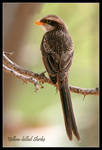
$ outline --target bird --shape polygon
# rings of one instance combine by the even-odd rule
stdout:
[[[71,97],[68,80],[69,71],[72,64],[72,61],[74,52],[74,48],[72,39],[67,28],[67,26],[61,18],[53,14],[49,15],[48,15],[34,22],[35,24],[40,26],[44,29],[45,33],[42,39],[42,41],[40,47],[43,62],[50,79],[52,82],[52,83],[57,85],[60,96],[62,107],[65,125],[66,132],[68,137],[71,142],[72,140],[73,133],[75,135],[78,141],[80,140],[80,136],[77,127],[76,122],[72,105]]]

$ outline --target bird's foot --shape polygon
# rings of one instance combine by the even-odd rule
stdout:
[[[47,77],[45,75],[46,71],[45,71],[41,73],[40,74],[41,77]],[[40,81],[39,84],[41,88],[43,88],[45,87],[41,84],[45,83]]]
[[[40,76],[45,76],[46,71],[45,71],[41,73],[40,72]]]

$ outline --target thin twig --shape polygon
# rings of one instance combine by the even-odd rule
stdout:
[[[34,84],[35,86],[35,90],[39,89],[38,88],[38,84],[39,85],[38,81],[42,83],[47,83],[52,85],[56,87],[57,89],[57,85],[53,84],[50,79],[47,78],[44,73],[42,74],[35,73],[31,71],[25,69],[21,67],[9,59],[5,54],[5,52],[3,52],[3,67],[4,71],[9,73],[24,81],[25,82],[29,82]],[[71,92],[84,95],[84,96],[89,95],[98,95],[99,93],[99,88],[81,88],[73,86],[69,86]]]
[[[34,84],[35,86],[35,91],[39,90],[38,89],[38,81],[32,77],[30,77],[23,75],[19,73],[14,70],[12,70],[12,69],[7,67],[7,66],[3,64],[3,69],[4,71],[9,73],[22,80],[26,83],[29,82]]]
[[[68,87],[71,89],[69,90],[75,93],[85,95],[83,96],[90,95],[99,95],[99,88],[83,88],[72,86]]]
[[[43,83],[43,82],[51,84],[53,84],[44,74],[40,74],[40,75],[37,73],[35,73],[31,71],[25,69],[18,65],[12,61],[6,56],[4,52],[3,53],[3,62],[5,65],[13,70],[14,70],[19,73],[26,76],[32,77],[39,81]]]

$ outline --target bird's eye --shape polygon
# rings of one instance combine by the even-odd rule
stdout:
[[[52,22],[50,20],[46,20],[48,21],[46,22],[50,24]]]

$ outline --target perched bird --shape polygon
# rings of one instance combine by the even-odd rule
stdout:
[[[63,21],[62,19],[55,15],[49,15],[44,17],[38,21],[35,22],[36,25],[40,25],[44,28],[45,32],[41,43],[41,47],[42,59],[49,76],[51,80],[54,84],[57,84],[60,95],[62,106],[64,117],[65,125],[67,134],[70,140],[72,140],[72,132],[73,132],[77,139],[80,140],[80,138],[77,127],[76,123],[72,106],[71,97],[69,88],[68,83],[68,75],[69,69],[72,63],[73,53],[73,45],[71,37],[68,32],[67,27]]]

